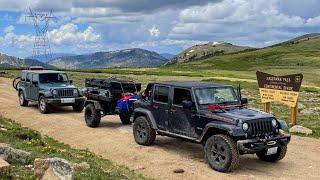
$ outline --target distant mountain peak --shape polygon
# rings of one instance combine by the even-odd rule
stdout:
[[[79,55],[75,56],[63,57],[55,59],[49,62],[49,64],[62,68],[79,69],[90,69],[99,68],[122,67],[152,67],[161,65],[165,64],[168,60],[155,52],[139,48],[133,48],[129,49],[126,49],[111,51],[96,52],[91,54]]]
[[[223,41],[210,41],[210,42],[203,44],[198,44],[190,47],[186,49],[177,55],[170,61],[167,64],[183,63],[200,59],[213,56],[218,56],[243,51],[249,49],[253,49],[250,47],[233,45],[233,44]]]
[[[16,57],[7,55],[3,53],[0,53],[0,66],[11,67],[20,67],[37,66],[42,66],[46,68],[55,68],[55,67],[48,65],[37,60],[31,59],[23,59]]]

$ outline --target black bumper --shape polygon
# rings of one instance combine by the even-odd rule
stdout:
[[[62,99],[64,98],[48,98],[46,99],[46,103],[53,105],[62,106],[71,106],[77,104],[84,104],[85,98],[83,97],[75,97],[75,99],[74,97],[75,101],[71,103],[62,103]]]
[[[238,149],[242,154],[251,153],[255,153],[269,148],[282,146],[286,145],[290,142],[291,136],[288,134],[285,134],[281,135],[277,135],[277,136],[265,139],[251,139],[241,140],[237,141],[237,145]]]

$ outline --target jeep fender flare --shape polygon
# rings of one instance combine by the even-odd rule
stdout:
[[[207,133],[211,133],[215,134],[215,130],[218,134],[222,133],[229,136],[233,136],[231,137],[242,135],[241,131],[239,131],[240,129],[236,126],[232,124],[218,124],[210,123],[208,124],[207,124],[201,135],[199,139],[200,142],[204,140],[209,134]]]
[[[52,95],[50,91],[42,90],[41,89],[38,93],[38,98],[40,98],[40,96],[44,96],[45,98],[52,97]]]
[[[153,130],[154,129],[158,129],[156,122],[152,113],[151,112],[151,111],[141,108],[136,108],[135,110],[134,108],[133,117],[134,117],[133,121],[134,123],[137,114],[142,114],[147,117],[150,122],[151,122]]]
[[[89,104],[93,104],[95,109],[98,110],[103,110],[102,106],[99,101],[91,100],[86,100],[84,105],[87,106]]]

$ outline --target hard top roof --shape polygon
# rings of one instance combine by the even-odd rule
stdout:
[[[55,73],[66,73],[62,71],[48,70],[23,70],[23,72],[27,72],[40,74]]]
[[[165,81],[161,82],[153,83],[154,84],[165,85],[174,86],[190,88],[193,87],[230,87],[231,85],[224,84],[220,84],[208,82],[198,81]]]

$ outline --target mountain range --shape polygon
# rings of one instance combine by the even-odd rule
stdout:
[[[263,48],[254,48],[246,46],[240,46],[225,42],[210,42],[203,44],[198,44],[186,49],[175,56],[171,54],[165,53],[161,54],[143,49],[137,48],[127,49],[115,51],[97,52],[89,54],[77,55],[60,53],[54,54],[55,58],[45,63],[40,59],[23,59],[12,56],[5,55],[0,53],[0,67],[24,67],[33,65],[42,66],[46,68],[57,68],[80,69],[110,68],[115,67],[154,67],[163,65],[180,64],[182,68],[186,63],[186,67],[195,65],[201,67],[207,66],[209,67],[214,65],[215,67],[228,68],[237,66],[242,65],[239,69],[248,67],[253,64],[259,65],[270,62],[275,63],[275,60],[282,56],[281,52],[285,53],[282,62],[277,61],[276,64],[286,63],[287,64],[291,62],[289,56],[292,49],[293,55],[291,59],[295,59],[299,56],[293,54],[305,55],[303,54],[308,53],[309,55],[305,57],[303,61],[301,59],[292,61],[292,63],[307,65],[306,64],[307,59],[313,60],[308,57],[318,52],[317,45],[316,43],[320,40],[320,33],[313,33],[297,37],[287,41]],[[264,57],[270,57],[274,58],[267,62]],[[254,61],[247,62],[251,56]],[[295,48],[304,45],[309,45],[302,48]],[[308,49],[308,52],[304,52]],[[238,60],[238,63],[234,63]]]
[[[17,57],[11,56],[4,54],[0,53],[0,67],[19,67],[36,66],[42,66],[46,68],[54,68],[53,66],[49,65],[46,64],[37,60],[29,59],[22,59]]]
[[[152,67],[162,65],[169,61],[167,59],[155,52],[149,51],[144,49],[136,48],[131,49],[126,49],[117,51],[101,52],[97,52],[95,53],[82,55],[61,57],[48,62],[51,65],[59,68],[78,69],[89,69],[100,68],[123,67]]]
[[[70,56],[74,56],[77,54],[65,53],[52,53],[48,55],[29,56],[24,59],[31,59],[38,60],[38,61],[46,63],[55,59],[62,57]]]
[[[44,55],[35,57],[31,56],[24,59],[18,58],[13,56],[9,56],[4,54],[0,54],[0,67],[25,67],[33,65],[42,66],[46,68],[56,68],[79,69],[108,68],[113,67],[151,67],[163,65],[170,60],[157,53],[143,49],[137,48],[133,48],[131,49],[127,49],[115,51],[99,52],[92,53],[88,54],[78,55],[62,53],[51,54],[52,59],[47,59]],[[163,55],[169,58],[174,55],[168,54]]]

